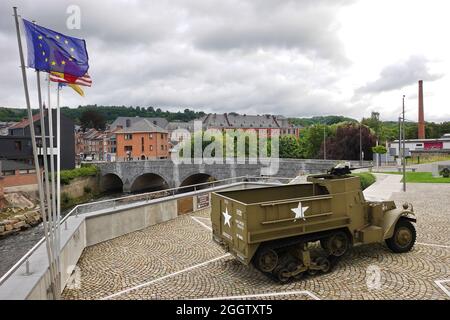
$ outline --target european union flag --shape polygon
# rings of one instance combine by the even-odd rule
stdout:
[[[40,26],[26,20],[22,19],[25,27],[26,33],[28,53],[28,66],[41,71],[49,72],[53,71],[80,77],[84,76],[87,72],[89,68],[88,61],[88,56],[86,48],[86,44],[84,40],[68,36]]]

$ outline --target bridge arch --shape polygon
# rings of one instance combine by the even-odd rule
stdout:
[[[142,192],[147,191],[145,192],[156,191],[170,188],[168,182],[161,176],[155,173],[144,173],[144,174],[137,176],[131,184],[130,192]]]
[[[217,180],[213,175],[206,173],[194,173],[185,177],[182,181],[180,185],[180,187],[209,182],[215,181]],[[191,188],[186,188],[179,191],[183,192],[192,191]],[[201,189],[209,187],[206,184],[205,186],[201,186],[197,187],[197,189]]]
[[[103,192],[123,192],[123,182],[122,180],[117,174],[113,173],[107,173],[101,177],[100,185]]]

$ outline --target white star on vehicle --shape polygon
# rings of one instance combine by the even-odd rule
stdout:
[[[228,209],[226,207],[225,212],[222,212],[222,213],[224,217],[224,225],[226,224],[230,227],[231,227],[230,222],[231,216],[228,212]]]
[[[305,212],[310,208],[308,207],[303,207],[301,202],[300,201],[297,208],[292,208],[291,211],[293,211],[295,214],[295,219],[294,221],[301,218],[304,220],[305,220]]]

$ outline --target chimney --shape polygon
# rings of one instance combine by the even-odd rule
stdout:
[[[424,112],[423,93],[423,81],[419,79],[419,93],[418,98],[419,102],[418,119],[418,139],[425,139],[425,127]]]

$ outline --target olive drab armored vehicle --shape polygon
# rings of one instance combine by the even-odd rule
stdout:
[[[394,253],[408,252],[414,245],[416,237],[414,224],[416,220],[411,203],[406,203],[398,209],[393,201],[382,201],[378,202],[366,201],[361,190],[359,177],[351,176],[349,167],[332,168],[328,173],[308,176],[307,183],[266,187],[232,191],[216,192],[212,194],[212,209],[211,214],[213,234],[213,239],[245,265],[252,263],[261,271],[271,275],[281,282],[299,278],[306,274],[314,274],[318,272],[329,272],[338,259],[354,245],[385,242]],[[320,241],[320,246],[318,250],[312,244]]]

